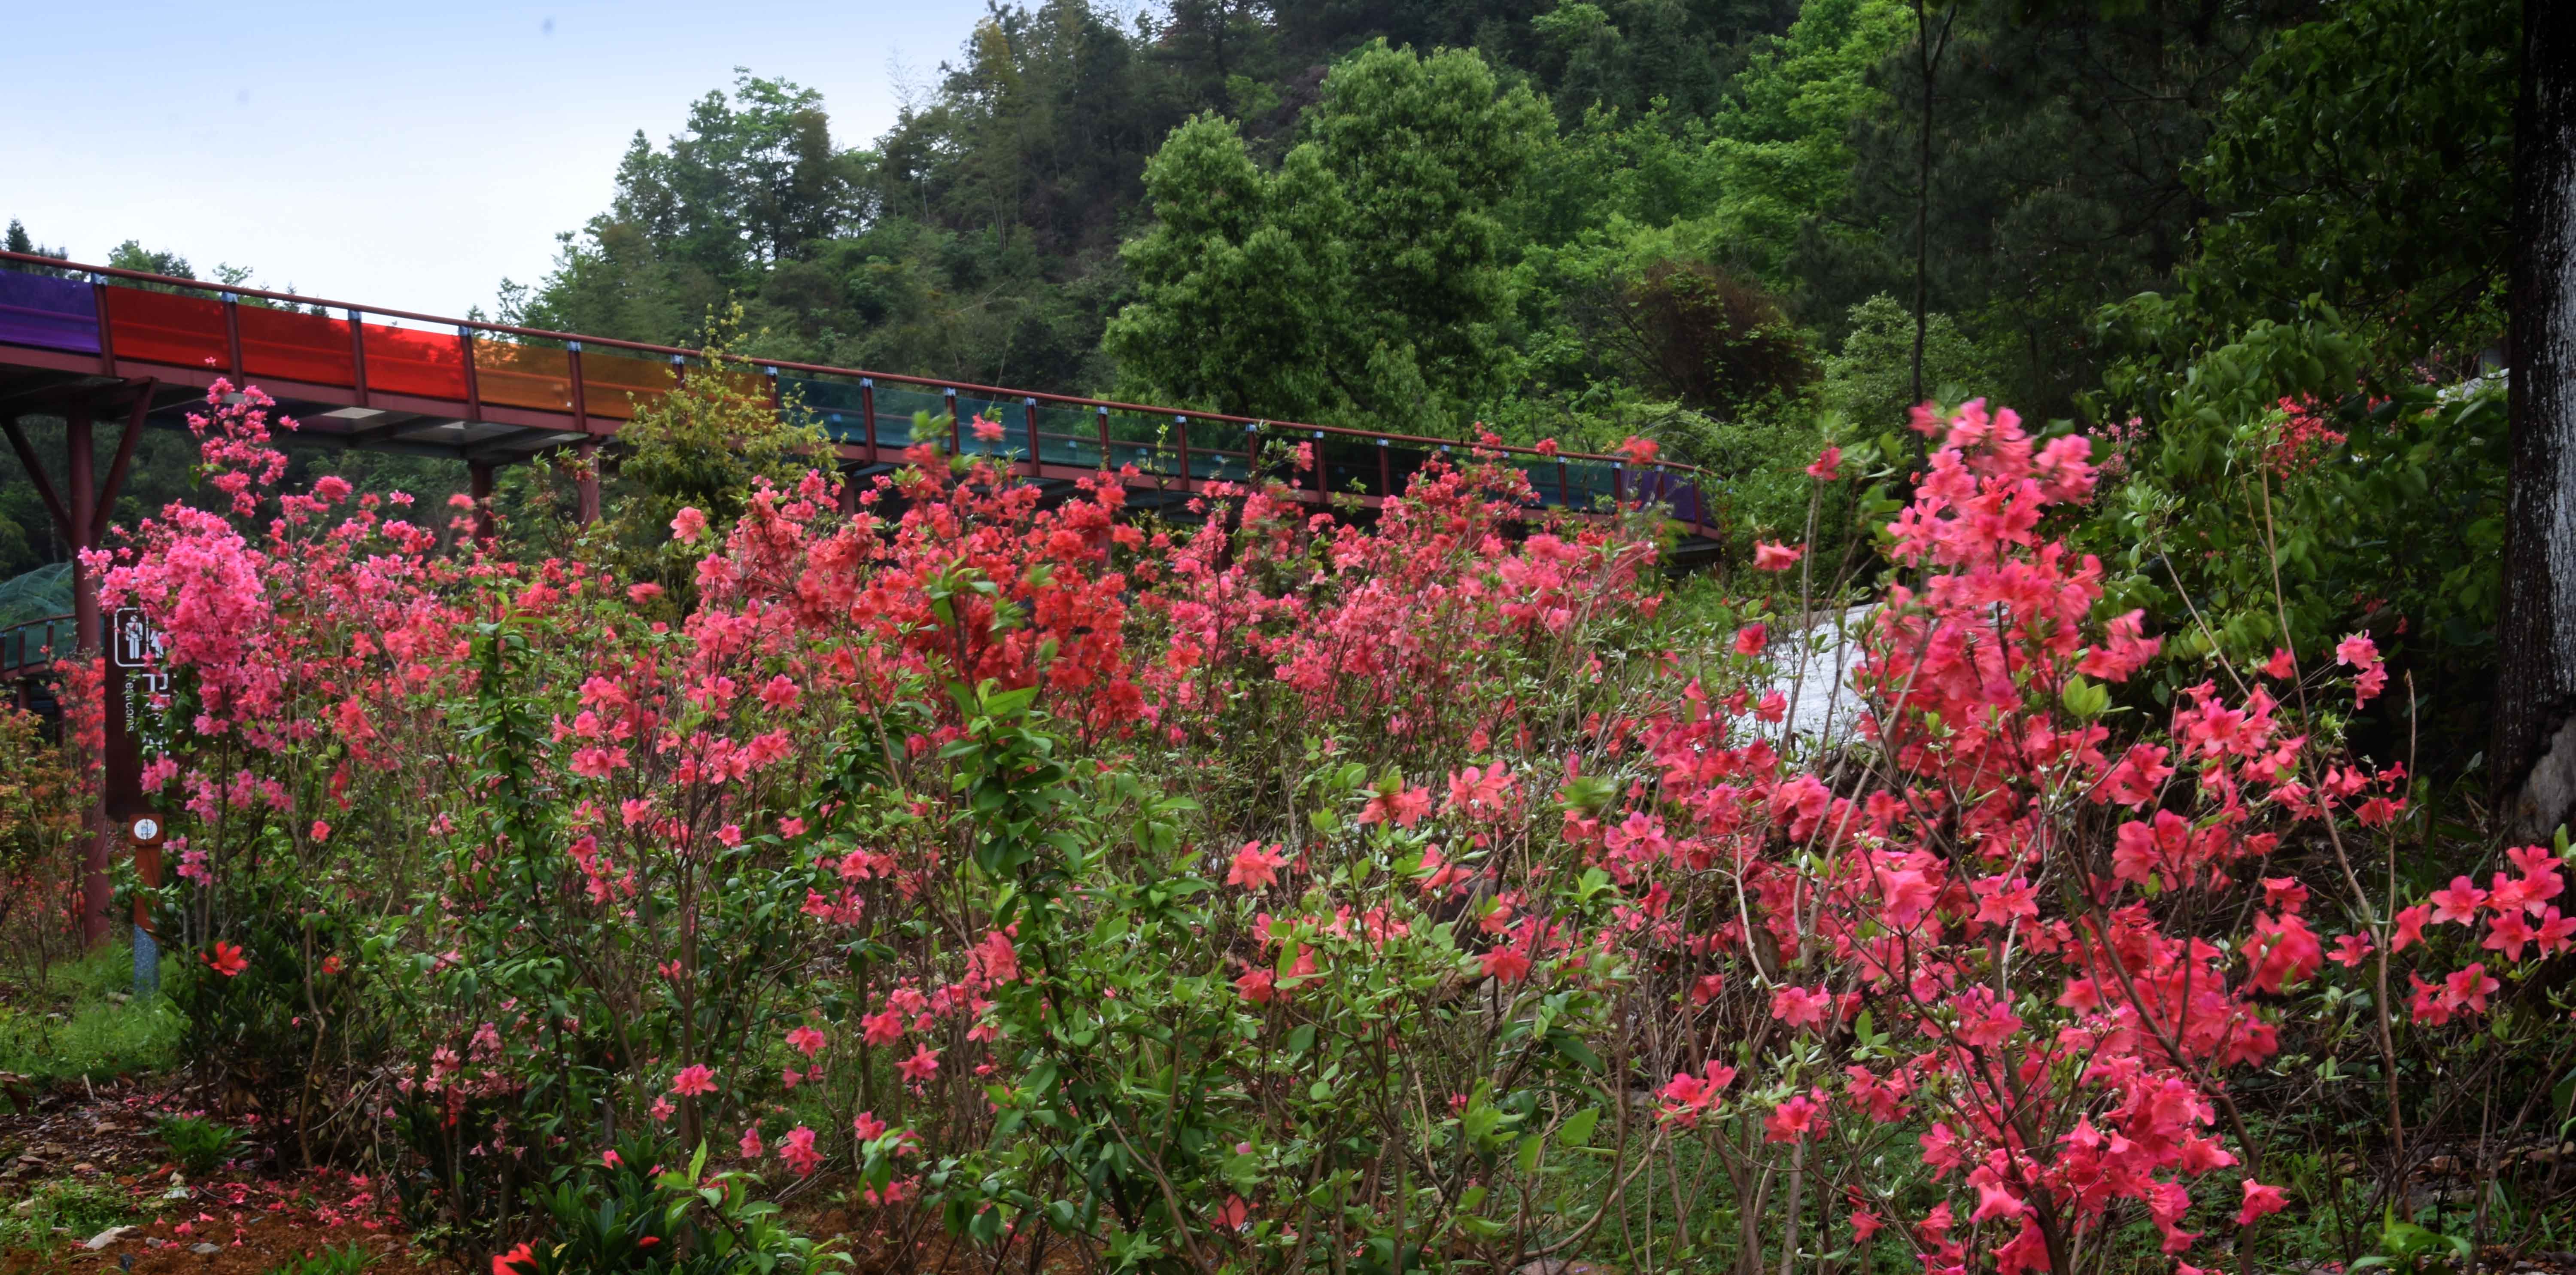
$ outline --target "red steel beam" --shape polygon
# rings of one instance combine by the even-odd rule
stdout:
[[[151,408],[157,381],[145,380],[139,388],[124,431],[93,513],[90,537],[93,544],[104,540],[114,504],[128,473],[147,415]]]

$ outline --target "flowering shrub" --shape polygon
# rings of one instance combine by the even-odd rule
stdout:
[[[0,703],[0,756],[8,762],[0,775],[0,934],[14,960],[39,966],[74,955],[66,937],[77,931],[78,885],[68,868],[80,860],[77,838],[83,830],[82,780],[88,771],[87,759],[72,748],[46,740],[40,717]]]
[[[1050,502],[1000,469],[919,450],[844,515],[834,479],[756,484],[730,523],[684,507],[671,520],[697,599],[675,623],[663,598],[578,556],[517,563],[400,520],[401,503],[334,490],[264,495],[265,403],[254,394],[197,422],[237,517],[170,511],[115,556],[107,589],[171,625],[176,745],[151,774],[186,802],[184,869],[167,902],[204,946],[205,1016],[304,1049],[298,1132],[382,1123],[409,1148],[394,1180],[414,1208],[500,1241],[526,1233],[521,1194],[580,1176],[637,1133],[786,1182],[833,1175],[904,1263],[932,1233],[1036,1270],[1059,1245],[1119,1267],[1383,1270],[1603,1254],[1634,1267],[1919,1261],[1927,1271],[2070,1272],[2141,1232],[2156,1264],[2254,1252],[2273,1213],[2346,1208],[2338,1187],[2301,1187],[2248,1099],[2300,1053],[2409,1146],[2456,1134],[2457,1108],[2404,1090],[2439,1067],[2538,1081],[2556,1004],[2544,966],[2571,946],[2559,855],[2537,848],[2416,898],[2394,867],[2417,794],[2404,768],[2351,755],[2339,716],[2388,690],[2372,639],[2194,678],[2162,706],[2136,684],[2175,665],[2144,615],[2107,602],[2104,566],[2063,539],[2098,480],[2083,436],[2031,437],[2010,412],[1917,413],[1931,461],[1880,541],[1888,578],[1851,685],[1868,709],[1859,741],[1827,751],[1789,731],[1768,613],[1664,606],[1651,519],[1536,516],[1523,476],[1485,455],[1431,468],[1362,528],[1261,483],[1205,491],[1196,530],[1128,518],[1107,476]],[[1806,545],[1764,544],[1771,569],[1794,566]]]

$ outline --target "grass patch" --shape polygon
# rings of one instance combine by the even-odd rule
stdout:
[[[65,1240],[82,1242],[111,1227],[135,1219],[122,1197],[104,1185],[68,1180],[50,1180],[41,1184],[24,1200],[16,1201],[0,1212],[0,1251],[48,1249]]]
[[[0,1069],[43,1083],[105,1078],[169,1068],[174,1062],[185,1021],[165,997],[128,998],[132,979],[132,949],[114,944],[75,961],[54,966],[42,980],[14,989],[0,1006]],[[173,970],[165,957],[164,985]]]

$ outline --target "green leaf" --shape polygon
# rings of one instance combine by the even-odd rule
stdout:
[[[2063,706],[2079,720],[2090,721],[2101,716],[2109,708],[2110,697],[2107,689],[2088,681],[2079,675],[2069,677],[2059,697]]]
[[[1591,1071],[1600,1072],[1604,1069],[1603,1061],[1593,1049],[1580,1039],[1568,1033],[1558,1032],[1550,1034],[1550,1043],[1562,1054]]]
[[[1559,1133],[1559,1139],[1563,1144],[1577,1147],[1587,1145],[1602,1114],[1598,1108],[1587,1107],[1566,1120]]]

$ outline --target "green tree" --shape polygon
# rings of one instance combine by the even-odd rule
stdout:
[[[2091,319],[2103,304],[2170,284],[2192,253],[2194,229],[2210,211],[2188,176],[2207,150],[2213,112],[2280,23],[2305,5],[2286,0],[2216,10],[2172,0],[2122,5],[1955,0],[1929,22],[1931,40],[1948,42],[1934,77],[1928,210],[1923,208],[1923,79],[1910,7],[1900,45],[1870,74],[1890,106],[1854,117],[1849,196],[1802,235],[1785,268],[1796,277],[1800,313],[1835,339],[1848,308],[1880,293],[1915,296],[1917,213],[1925,213],[1926,312],[1945,312],[1983,349],[1997,381],[1981,388],[2038,416],[2067,416],[2100,379],[2107,355],[2091,334]]]
[[[1851,308],[1844,322],[1847,331],[1839,351],[1825,360],[1824,403],[1857,430],[1869,434],[1903,427],[1912,406],[1910,365],[1915,323],[1912,311],[1894,298],[1883,293]],[[1947,314],[1925,315],[1923,379],[1929,393],[1948,403],[1978,394],[1978,386],[1987,379],[1980,354]]]
[[[1902,44],[1911,25],[1904,7],[1893,0],[1807,0],[1786,35],[1765,40],[1733,84],[1726,109],[1714,116],[1710,153],[1719,195],[1694,229],[1696,238],[1722,246],[1728,260],[1743,264],[1775,290],[1794,285],[1787,268],[1801,236],[1850,195],[1855,157],[1850,138],[1854,121],[1889,109],[1891,96],[1870,81],[1870,72]]]
[[[1148,168],[1148,193],[1158,221],[1123,254],[1138,297],[1110,326],[1105,342],[1132,393],[1252,414],[1328,419],[1455,418],[1504,388],[1512,359],[1503,337],[1515,301],[1502,208],[1553,131],[1545,106],[1525,88],[1506,90],[1474,51],[1448,50],[1427,59],[1378,43],[1334,69],[1297,145],[1273,173],[1259,170],[1232,124],[1205,115],[1174,135]]]
[[[612,207],[577,234],[564,233],[554,272],[532,289],[503,280],[500,311],[507,321],[665,342],[688,338],[688,325],[769,270],[850,226],[857,216],[859,158],[834,147],[819,94],[788,82],[764,79],[738,68],[732,93],[711,92],[693,105],[685,129],[657,148],[639,130],[620,166]]]
[[[2515,6],[2482,0],[2340,0],[2313,21],[2285,30],[2226,96],[2203,159],[2189,173],[2203,196],[2222,210],[2201,232],[2201,254],[2182,275],[2185,289],[2216,335],[2285,313],[2313,294],[2388,345],[2388,356],[2402,360],[2445,348],[2455,361],[2500,340],[2511,190],[2513,107],[2520,22]]]

